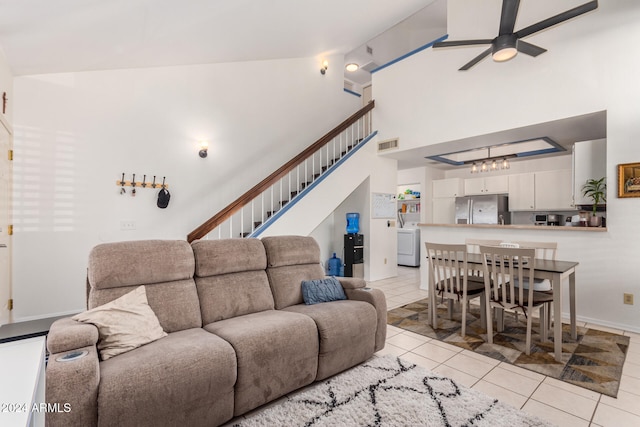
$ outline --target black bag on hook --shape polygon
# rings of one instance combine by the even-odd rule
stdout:
[[[169,191],[165,188],[163,188],[158,192],[157,206],[162,209],[166,208],[168,206],[170,199],[170,195]]]

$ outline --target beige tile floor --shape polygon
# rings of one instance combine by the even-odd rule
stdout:
[[[640,426],[640,334],[582,323],[587,327],[615,332],[630,336],[631,342],[623,370],[620,388],[616,399],[572,385],[438,341],[388,325],[386,347],[377,354],[394,354],[437,373],[450,377],[461,383],[537,416],[559,426]],[[419,268],[399,267],[397,277],[368,283],[370,287],[382,290],[386,296],[389,309],[426,297],[427,293],[419,288]]]

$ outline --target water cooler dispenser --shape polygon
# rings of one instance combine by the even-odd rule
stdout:
[[[344,235],[344,277],[355,277],[364,278],[364,259],[363,255],[364,241],[364,236],[361,234],[352,233]]]

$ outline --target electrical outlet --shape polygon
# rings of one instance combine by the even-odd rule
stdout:
[[[624,304],[632,305],[634,304],[633,299],[634,301],[634,295],[629,293],[624,293],[624,301],[623,299]]]
[[[135,230],[136,228],[136,222],[134,221],[128,220],[130,221],[121,221],[120,224],[120,230],[125,231]]]

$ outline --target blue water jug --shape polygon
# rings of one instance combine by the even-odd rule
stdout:
[[[346,216],[347,223],[346,230],[347,234],[355,234],[359,232],[359,213],[347,213]]]
[[[328,260],[328,275],[333,276],[340,276],[340,271],[342,264],[341,258],[337,258],[336,253],[333,253],[333,257]]]

